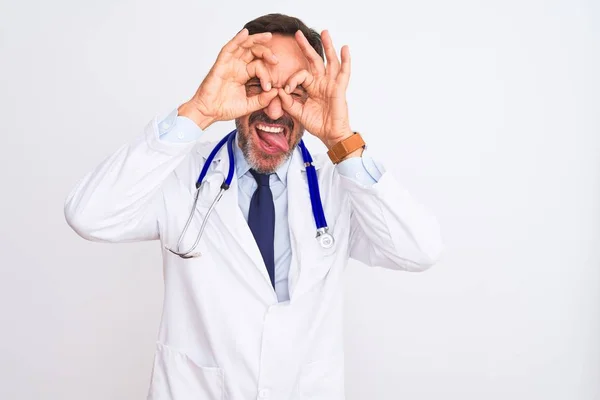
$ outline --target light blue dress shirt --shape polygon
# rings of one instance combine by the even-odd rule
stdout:
[[[276,219],[275,228],[274,250],[275,270],[275,289],[279,302],[289,301],[288,276],[291,260],[291,246],[289,232],[287,186],[287,173],[291,159],[287,159],[270,177],[270,185],[273,195]],[[202,136],[203,132],[194,122],[187,118],[177,115],[177,108],[159,123],[159,136],[161,140],[176,143],[184,143],[197,140]],[[377,182],[382,174],[370,157],[365,156],[350,158],[336,165],[336,168],[340,174],[351,179],[364,186],[369,186]],[[250,167],[243,155],[236,138],[236,144],[234,150],[236,173],[238,180],[238,204],[247,222],[251,197],[258,186],[250,171]]]

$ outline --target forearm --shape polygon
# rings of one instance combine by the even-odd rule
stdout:
[[[119,149],[90,172],[73,188],[66,201],[65,208],[65,217],[70,226],[81,236],[89,240],[108,241],[123,241],[148,240],[157,238],[156,224],[157,212],[155,208],[162,184],[187,155],[194,146],[194,140],[178,143],[170,142],[160,135],[170,134],[175,138],[185,131],[178,131],[179,126],[174,124],[166,131],[158,126],[164,121],[152,120],[141,135]]]
[[[360,176],[351,177],[341,176],[342,185],[348,196],[352,207],[351,250],[351,257],[359,260],[369,265],[413,271],[422,271],[434,264],[440,256],[442,245],[439,225],[436,218],[409,193],[392,175],[379,164],[378,169],[381,173],[375,183],[365,184],[366,177],[360,181]]]

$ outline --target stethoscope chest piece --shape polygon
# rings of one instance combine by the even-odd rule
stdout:
[[[321,247],[325,249],[330,249],[334,244],[334,240],[333,236],[329,233],[327,228],[322,228],[317,230],[317,235],[316,237]]]

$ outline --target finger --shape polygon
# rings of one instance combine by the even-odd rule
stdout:
[[[324,30],[322,34],[322,40],[327,62],[326,72],[327,76],[330,76],[334,78],[338,75],[340,68],[340,63],[338,58],[330,35],[328,31]]]
[[[263,45],[257,44],[246,50],[244,54],[241,58],[247,63],[249,63],[256,58],[259,58],[271,64],[278,64],[278,59],[273,53],[271,49]]]
[[[271,90],[272,86],[271,80],[271,76],[269,71],[261,59],[257,59],[247,65],[246,70],[250,78],[257,77],[260,81],[263,91],[267,91]]]
[[[295,35],[296,40],[299,45],[305,56],[309,61],[311,65],[311,72],[317,76],[324,75],[325,73],[325,66],[323,60],[313,47],[310,44],[302,32],[298,30]]]
[[[249,34],[248,29],[245,28],[240,31],[223,47],[222,51],[231,53],[237,49],[248,37]]]
[[[308,92],[310,93],[310,87],[314,81],[314,77],[309,71],[305,70],[300,70],[292,75],[288,80],[284,88],[286,93],[291,94],[300,84]]]
[[[278,94],[281,100],[282,108],[291,116],[296,119],[300,119],[303,109],[303,103],[294,100],[293,96],[287,93],[281,88],[278,89]]]
[[[273,88],[269,91],[265,91],[257,95],[253,96],[247,98],[248,114],[253,112],[264,108],[268,106],[271,101],[276,97],[278,93],[278,89]]]
[[[265,32],[251,35],[247,37],[244,41],[240,43],[238,47],[233,53],[235,57],[239,58],[248,50],[252,47],[258,44],[264,44],[270,41],[272,37],[272,32]]]
[[[223,47],[220,54],[223,55],[229,55],[235,57],[240,57],[243,53],[245,48],[250,48],[253,44],[264,43],[268,42],[271,39],[272,35],[270,32],[266,32],[257,34],[249,35],[247,29],[243,29],[231,40]]]
[[[351,58],[349,48],[347,45],[344,45],[341,50],[341,68],[340,72],[336,78],[339,84],[340,84],[345,88],[347,88],[351,73]]]
[[[261,33],[257,33],[252,35],[250,35],[240,44],[240,47],[247,48],[249,48],[256,44],[263,44],[269,42],[272,37],[272,33],[270,32],[265,32]]]

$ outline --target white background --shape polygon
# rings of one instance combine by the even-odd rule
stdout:
[[[595,1],[476,0],[368,1],[359,7],[340,1],[205,2],[188,0],[0,1],[1,256],[0,301],[0,398],[8,400],[43,399],[144,399],[148,385],[162,301],[161,261],[158,243],[96,244],[80,239],[65,223],[62,203],[79,178],[122,144],[134,137],[155,114],[165,113],[190,97],[212,64],[221,46],[247,21],[270,11],[297,15],[313,28],[330,30],[337,48],[349,43],[354,63],[349,95],[352,127],[364,133],[371,147],[410,190],[440,218],[446,249],[442,261],[422,275],[368,268],[353,261],[348,268],[346,322],[348,400],[519,399],[600,400],[600,84],[600,4]]]

